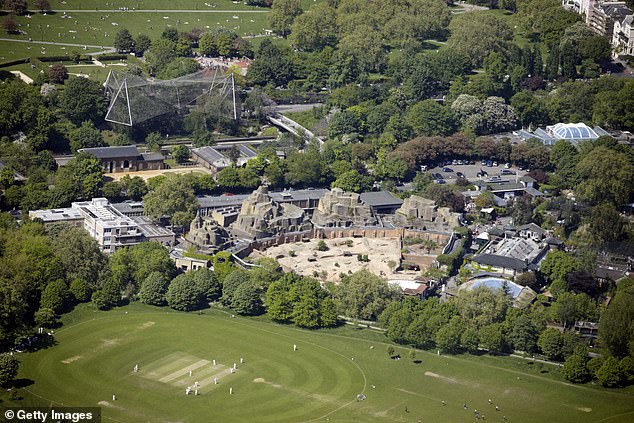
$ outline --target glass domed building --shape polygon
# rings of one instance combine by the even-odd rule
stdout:
[[[546,129],[539,128],[532,132],[521,130],[516,132],[523,140],[534,139],[538,139],[546,145],[552,145],[558,140],[565,140],[575,145],[582,141],[590,140],[595,140],[604,135],[610,134],[599,126],[592,128],[583,123],[559,123],[546,127]]]

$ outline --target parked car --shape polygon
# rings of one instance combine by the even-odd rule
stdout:
[[[513,175],[516,173],[508,169],[503,169],[501,172],[502,175]]]
[[[448,167],[445,167],[441,170],[444,172],[453,172],[453,169],[452,169]]]
[[[508,162],[503,166],[507,169],[510,169],[511,167],[511,163],[508,163]]]
[[[458,178],[464,178],[464,174],[461,172],[457,172],[456,175]]]
[[[487,164],[487,161],[483,159],[482,161],[481,159],[481,165],[484,166]]]
[[[432,175],[434,178],[439,179],[443,179],[443,175],[439,173],[436,173]]]
[[[443,179],[436,179],[435,182],[437,184],[444,184],[447,182]]]
[[[487,168],[488,167],[492,167],[493,166],[493,162],[490,160],[489,159],[486,163]]]

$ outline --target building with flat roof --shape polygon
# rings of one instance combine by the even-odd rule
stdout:
[[[112,173],[147,170],[158,170],[164,168],[164,156],[159,153],[149,152],[139,152],[136,145],[130,145],[128,146],[100,147],[79,149],[78,152],[83,152],[93,155],[101,161],[106,173]]]
[[[104,253],[110,254],[121,248],[148,241],[155,241],[167,246],[175,244],[175,234],[169,229],[156,225],[149,219],[133,211],[128,215],[118,209],[105,198],[95,198],[90,201],[73,202],[70,208],[29,211],[29,218],[41,220],[47,228],[56,223],[64,223],[83,228],[95,239]]]
[[[59,208],[57,209],[35,210],[29,211],[29,218],[33,220],[38,220],[42,222],[45,228],[47,228],[57,223],[66,223],[73,226],[79,227],[83,227],[83,216],[77,209],[71,208]]]
[[[84,219],[83,228],[98,242],[103,252],[111,254],[120,248],[137,244],[142,242],[143,235],[137,223],[111,206],[108,200],[104,198],[94,198],[90,201],[78,202],[72,203],[72,208],[77,209]]]

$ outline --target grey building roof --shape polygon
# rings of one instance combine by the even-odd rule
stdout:
[[[226,157],[215,149],[209,146],[204,147],[196,148],[192,150],[192,153],[198,156],[205,161],[211,164],[216,160],[220,160]]]
[[[482,255],[473,256],[472,260],[480,264],[497,267],[516,270],[526,270],[528,266],[525,261],[514,258],[502,256],[491,254],[480,254]]]
[[[129,200],[124,202],[118,203],[111,203],[112,207],[116,209],[123,214],[126,215],[133,213],[144,212],[144,205],[142,201],[131,201]]]
[[[161,153],[153,152],[144,152],[146,153],[141,153],[141,155],[144,161],[155,161],[164,160],[165,158]]]
[[[129,157],[135,157],[139,155],[136,145],[130,145],[128,146],[98,147],[94,148],[86,148],[80,149],[77,151],[88,153],[100,159],[120,158]]]
[[[326,189],[306,189],[304,190],[287,190],[279,192],[269,192],[269,194],[274,201],[280,202],[312,200],[319,200],[330,190]]]
[[[545,196],[545,194],[540,191],[536,189],[531,187],[527,187],[525,190],[526,193],[533,197],[538,197]]]
[[[203,209],[210,208],[217,208],[231,206],[237,206],[241,205],[244,200],[249,196],[243,193],[243,195],[219,196],[196,196],[199,203],[199,207]]]
[[[519,231],[525,230],[529,230],[535,232],[535,233],[544,234],[545,230],[536,224],[531,222],[531,223],[523,225],[518,228]]]
[[[404,202],[387,191],[376,191],[374,192],[365,192],[360,194],[360,199],[365,203],[372,207],[378,207],[401,206]]]

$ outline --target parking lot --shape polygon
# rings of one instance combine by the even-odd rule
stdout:
[[[492,162],[483,164],[481,161],[469,161],[468,164],[458,164],[455,162],[441,166],[430,168],[425,171],[431,174],[434,179],[445,181],[444,183],[455,183],[459,177],[464,177],[470,181],[474,181],[478,179],[487,179],[498,176],[505,180],[512,180],[516,176],[521,177],[529,171],[525,169],[521,170],[515,166],[506,167],[504,163],[498,163]]]

